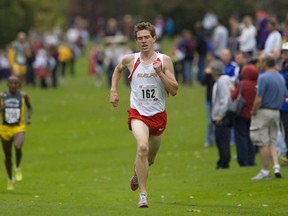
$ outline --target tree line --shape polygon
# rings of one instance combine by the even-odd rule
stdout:
[[[263,9],[270,13],[276,14],[282,20],[286,17],[288,4],[287,0],[243,0],[239,1],[235,0],[171,0],[167,1],[161,0],[141,0],[137,1],[133,0],[123,0],[119,1],[111,0],[51,0],[47,1],[31,0],[0,0],[0,46],[3,47],[9,42],[15,38],[17,32],[22,31],[28,32],[31,28],[41,32],[51,30],[54,26],[59,26],[64,29],[68,28],[75,16],[80,16],[88,20],[90,30],[93,34],[98,17],[106,19],[110,17],[120,18],[127,14],[152,22],[157,15],[161,15],[166,18],[171,18],[175,21],[176,32],[184,28],[193,28],[193,23],[198,20],[201,20],[207,9],[212,9],[219,17],[225,21],[233,14],[241,16],[244,15],[250,15],[254,16],[257,10]]]

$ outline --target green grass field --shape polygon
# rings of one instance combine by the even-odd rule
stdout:
[[[167,129],[164,134],[161,148],[155,164],[151,167],[148,181],[149,209],[137,209],[138,193],[130,191],[129,180],[132,174],[135,155],[136,145],[132,135],[127,126],[127,110],[129,106],[129,89],[123,85],[119,86],[120,102],[119,108],[114,109],[109,102],[109,89],[105,86],[97,89],[94,84],[94,77],[89,76],[87,70],[87,59],[83,58],[77,63],[77,74],[75,78],[68,77],[60,85],[58,89],[23,88],[29,94],[34,110],[31,126],[27,129],[22,166],[24,178],[22,182],[15,184],[15,191],[6,191],[7,177],[3,162],[0,168],[0,215],[10,216],[27,215],[39,216],[46,215],[60,216],[64,215],[135,216],[147,215],[154,216],[217,215],[287,215],[287,178],[288,174],[287,167],[283,167],[282,171],[284,178],[258,182],[251,182],[250,178],[259,172],[260,166],[248,168],[239,168],[236,163],[234,146],[232,146],[232,155],[231,168],[227,170],[215,170],[215,163],[218,157],[216,147],[204,148],[206,125],[204,101],[205,88],[196,85],[192,88],[180,86],[179,93],[176,97],[170,97],[167,104],[168,120]],[[5,83],[0,85],[2,91],[6,89]],[[3,152],[0,153],[0,160],[4,160]]]

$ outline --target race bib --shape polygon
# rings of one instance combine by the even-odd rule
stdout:
[[[24,65],[26,60],[25,59],[23,55],[17,55],[16,60],[17,63],[23,65]]]
[[[155,102],[159,100],[159,88],[158,90],[157,85],[149,84],[145,84],[147,85],[139,85],[138,88],[137,93],[137,97],[139,102],[144,102],[151,103]]]
[[[6,108],[5,111],[5,121],[9,124],[14,124],[19,122],[20,118],[20,109],[18,108]]]

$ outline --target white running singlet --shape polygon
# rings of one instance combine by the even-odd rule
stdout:
[[[136,109],[141,115],[146,116],[152,116],[165,110],[166,101],[168,96],[168,93],[164,85],[153,67],[153,63],[149,64],[145,64],[141,62],[140,53],[134,53],[134,63],[133,68],[129,76],[130,83],[131,89],[130,100],[130,104],[131,108]],[[158,52],[156,60],[161,62],[163,67],[163,54]]]

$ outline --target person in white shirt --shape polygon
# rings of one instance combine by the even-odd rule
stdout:
[[[280,33],[277,28],[277,23],[276,19],[272,18],[269,18],[267,22],[267,27],[269,31],[269,33],[268,37],[265,42],[264,49],[262,53],[262,57],[267,57],[265,56],[272,54],[277,60],[280,56],[282,41],[282,37]]]
[[[171,58],[167,55],[156,52],[153,45],[156,41],[156,31],[154,26],[148,22],[143,22],[136,25],[134,31],[136,42],[141,52],[125,55],[115,69],[113,73],[110,94],[110,101],[114,107],[118,107],[119,99],[117,88],[118,84],[123,72],[128,68],[130,72],[129,78],[131,87],[129,116],[128,121],[129,128],[132,132],[137,143],[137,150],[133,176],[130,181],[130,188],[134,191],[139,188],[140,192],[138,207],[148,207],[147,191],[146,186],[149,166],[153,164],[160,146],[161,140],[161,136],[166,127],[167,117],[165,109],[166,101],[169,95],[176,96],[178,89],[178,84],[175,78],[173,64]]]
[[[243,27],[241,31],[241,33],[239,37],[239,47],[240,51],[241,51],[247,54],[247,55],[250,60],[254,58],[255,58],[256,46],[256,40],[257,30],[255,26],[254,26],[252,22],[252,18],[249,16],[245,16],[243,19]]]
[[[209,39],[211,35],[213,32],[213,30],[217,23],[218,18],[217,17],[213,11],[211,10],[207,10],[207,11],[204,16],[202,21],[202,25],[204,29],[204,34],[207,40],[208,39]]]
[[[217,24],[213,32],[213,54],[216,58],[220,59],[221,53],[226,47],[227,49],[228,41],[228,29],[224,26],[220,20],[218,20]]]

